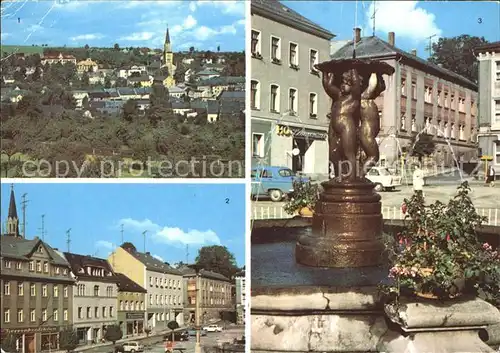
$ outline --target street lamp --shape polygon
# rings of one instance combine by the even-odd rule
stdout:
[[[201,330],[200,323],[200,286],[200,272],[203,267],[197,264],[187,266],[194,270],[196,274],[196,288],[195,311],[195,322],[196,334],[195,353],[201,353],[201,345],[200,341],[201,335],[200,328]]]

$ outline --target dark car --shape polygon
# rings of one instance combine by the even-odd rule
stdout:
[[[188,341],[189,339],[189,335],[187,331],[185,330],[181,331],[177,331],[173,333],[174,342],[175,341]],[[168,333],[164,335],[164,341],[172,341],[172,333]]]
[[[114,353],[124,353],[124,348],[122,344],[117,344],[114,348]]]

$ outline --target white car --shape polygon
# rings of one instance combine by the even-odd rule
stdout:
[[[390,190],[394,190],[396,187],[401,186],[401,177],[393,174],[385,167],[374,167],[367,172],[366,178],[375,184],[375,190],[377,191]]]
[[[131,342],[127,342],[123,343],[122,348],[123,346],[123,351],[126,353],[130,352],[131,353],[140,352],[144,352],[144,346],[142,345],[138,342],[134,341],[129,341]]]
[[[205,327],[203,327],[203,331],[204,330],[208,332],[222,332],[223,329],[222,326],[216,325],[209,325]]]

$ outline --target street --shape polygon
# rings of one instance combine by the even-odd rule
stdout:
[[[207,336],[201,337],[201,343],[202,349],[207,346],[207,348],[217,346],[218,343],[228,342],[232,343],[235,338],[240,339],[245,333],[243,328],[231,328],[219,333],[207,333]],[[139,340],[139,342],[145,346],[144,353],[164,353],[165,349],[165,343],[163,342],[158,343],[159,337],[150,337],[150,338]],[[194,353],[195,349],[195,337],[190,337],[188,342],[175,342],[175,348],[183,348],[187,349],[183,353]],[[113,347],[108,345],[94,348],[84,351],[87,353],[113,353]],[[182,353],[180,352],[174,351],[176,353]]]

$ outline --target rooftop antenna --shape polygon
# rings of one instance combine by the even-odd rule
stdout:
[[[144,253],[146,253],[146,238],[147,230],[146,230],[142,232],[143,238]]]
[[[41,229],[41,236],[43,242],[44,240],[45,235],[45,231],[44,222],[45,214],[42,214],[41,217],[42,221],[40,231]]]
[[[125,243],[124,242],[124,226],[125,225],[121,224],[121,244]]]
[[[22,232],[23,238],[26,238],[26,211],[27,203],[30,201],[25,197],[27,197],[27,193],[24,193],[22,196],[22,201],[21,201],[23,217],[23,223],[22,221],[23,228]]]
[[[373,20],[372,25],[372,34],[375,38],[376,26],[376,13],[377,11],[376,6],[376,2],[375,0],[372,2],[373,6],[373,12],[371,18]]]
[[[189,264],[189,246],[190,245],[186,244],[186,264]]]
[[[358,5],[358,1],[356,0],[355,7],[355,16],[354,20],[355,28],[357,28],[357,19]],[[353,43],[354,41],[353,50],[353,59],[357,58],[356,57],[356,38],[354,33],[354,38]]]
[[[436,37],[437,35],[438,34],[434,34],[426,38],[429,40],[429,46],[424,49],[429,52],[429,58],[432,54],[432,38]]]
[[[71,228],[67,230],[66,233],[67,241],[66,239],[67,247],[67,251],[69,254],[70,250],[71,236],[70,234],[71,230]]]

